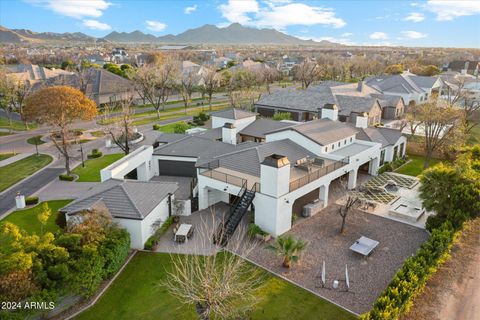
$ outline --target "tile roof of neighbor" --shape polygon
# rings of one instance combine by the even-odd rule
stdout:
[[[374,142],[381,143],[383,148],[389,145],[393,145],[398,142],[398,140],[403,136],[400,130],[390,128],[386,128],[378,127],[380,128],[371,127],[367,127],[369,128],[360,129],[356,136],[357,139]]]
[[[292,130],[297,132],[316,142],[321,145],[327,145],[334,142],[347,138],[354,135],[359,131],[358,128],[353,127],[345,123],[328,119],[318,119],[296,125],[286,128],[273,131],[268,133],[279,132],[287,130]]]
[[[382,94],[372,94],[372,98],[373,97],[377,98],[382,108],[385,107],[395,107],[402,98],[401,96],[392,95]]]
[[[203,157],[208,158],[227,153],[247,147],[250,147],[256,143],[245,143],[234,145],[213,140],[206,138],[193,135],[188,135],[184,138],[176,141],[156,148],[153,153],[154,155],[175,156],[196,158]]]
[[[336,95],[336,99],[338,103],[337,105],[339,109],[339,115],[349,116],[352,112],[356,113],[369,112],[374,106],[377,102],[377,99],[372,97],[362,97],[343,95]]]
[[[435,77],[417,76],[408,72],[403,74],[395,75],[388,75],[373,77],[366,80],[366,83],[370,86],[382,92],[415,93],[422,93],[425,91],[421,88],[431,88],[439,78]]]
[[[107,207],[111,215],[116,218],[122,218],[142,220],[163,200],[167,197],[169,193],[174,193],[178,188],[178,183],[174,182],[145,182],[128,180],[124,181],[122,180],[110,179],[94,187],[83,196],[59,210],[70,214],[89,209],[101,202]]]
[[[192,134],[192,135],[200,137],[207,138],[213,140],[218,140],[222,138],[222,127],[217,127],[219,128],[212,129]]]
[[[418,86],[422,88],[432,88],[435,83],[436,83],[438,79],[437,77],[419,76],[415,76],[410,76],[410,79]]]
[[[269,106],[290,109],[305,110],[313,112],[318,112],[318,109],[323,107],[326,103],[332,104],[336,104],[336,100],[329,87],[325,86],[305,90],[288,88],[274,91],[270,94],[266,95],[262,95],[255,105],[260,106]]]
[[[315,157],[316,155],[292,141],[288,139],[280,140],[262,144],[243,150],[234,152],[216,157],[214,158],[219,160],[219,166],[229,169],[260,177],[260,163],[268,156],[275,154],[279,154],[285,156],[289,159],[290,163],[294,163],[298,160],[307,157]]]
[[[230,119],[235,120],[241,119],[249,117],[255,116],[258,114],[252,112],[235,108],[231,108],[231,109],[224,110],[212,113],[211,116],[213,116]]]
[[[265,134],[268,132],[283,128],[289,127],[293,125],[292,123],[260,118],[256,120],[241,130],[238,134],[246,135],[254,137],[265,138]]]
[[[184,138],[188,136],[187,134],[166,133],[161,133],[156,139],[155,141],[161,143],[169,143],[177,141]]]

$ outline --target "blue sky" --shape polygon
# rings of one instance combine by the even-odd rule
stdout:
[[[461,47],[480,47],[480,0],[467,1],[453,0],[399,1],[390,0],[379,1],[350,1],[344,0],[328,1],[266,0],[167,1],[87,0],[26,0],[22,1],[2,0],[0,4],[0,24],[8,28],[24,28],[39,32],[43,31],[60,32],[80,32],[99,37],[103,36],[112,31],[128,31],[139,30],[157,35],[176,34],[208,23],[223,27],[235,22],[258,28],[274,28],[288,34],[307,39],[320,40],[324,39],[347,44],[370,45],[386,45]]]

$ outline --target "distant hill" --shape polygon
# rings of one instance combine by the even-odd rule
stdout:
[[[170,34],[157,37],[137,30],[132,32],[120,32],[114,31],[102,38],[96,40],[100,42],[127,43],[158,43],[181,44],[253,44],[259,45],[263,44],[284,45],[313,45],[330,47],[342,45],[327,41],[316,42],[312,40],[304,40],[294,37],[273,29],[260,29],[243,26],[237,23],[233,23],[227,27],[222,28],[212,25],[207,24],[197,28],[187,30],[177,35]],[[87,42],[94,41],[95,38],[79,32],[73,33],[61,33],[45,32],[39,33],[24,29],[10,29],[0,26],[0,43],[42,42],[57,41],[72,41]]]
[[[85,42],[94,41],[95,38],[80,32],[72,33],[65,33],[43,32],[38,33],[30,30],[24,29],[10,29],[0,26],[0,43],[10,43],[33,42],[63,41],[72,41]]]

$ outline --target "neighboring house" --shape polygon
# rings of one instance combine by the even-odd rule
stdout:
[[[407,139],[402,134],[399,130],[388,128],[378,127],[380,128],[371,127],[358,129],[359,131],[356,136],[357,139],[374,142],[381,143],[382,146],[380,156],[380,167],[386,163],[391,162],[406,155],[406,149]]]
[[[334,107],[338,112],[338,120],[351,123],[356,124],[357,120],[357,116],[366,114],[368,119],[366,125],[373,125],[382,122],[382,119],[391,120],[398,119],[403,115],[404,109],[403,100],[399,99],[398,96],[392,97],[385,95],[378,97],[380,93],[363,82],[355,83],[351,83],[331,82],[329,81],[317,86],[312,86],[305,90],[301,90],[296,88],[287,88],[274,91],[270,94],[263,95],[255,104],[256,109],[259,114],[266,117],[270,117],[279,112],[289,112],[294,121],[307,121],[328,116],[321,114],[329,114]]]
[[[372,88],[373,88],[382,94],[387,95],[401,96],[406,105],[415,104],[421,104],[426,102],[433,93],[438,93],[442,90],[443,82],[440,77],[417,76],[408,72],[397,75],[384,75],[366,79],[365,83]]]
[[[456,60],[458,61],[453,61],[443,68],[444,70],[442,71],[451,71],[466,75],[467,74],[473,75],[477,75],[479,74],[480,66],[480,61],[462,60]]]
[[[145,182],[129,180],[122,180],[110,179],[97,186],[94,187],[85,194],[59,210],[60,212],[65,213],[68,226],[82,221],[80,213],[84,211],[91,211],[97,209],[106,209],[115,223],[124,228],[130,233],[131,241],[131,247],[137,249],[143,249],[146,241],[163,223],[172,213],[172,202],[174,198],[173,194],[178,188],[177,182]]]
[[[24,82],[28,82],[32,86],[39,84],[51,79],[61,76],[68,76],[74,73],[60,69],[50,69],[36,65],[28,64],[19,64],[17,65],[11,65],[5,66],[8,76],[12,78],[16,83],[17,81]]]

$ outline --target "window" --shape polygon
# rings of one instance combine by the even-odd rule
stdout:
[[[345,138],[344,143],[345,146],[347,142],[347,141]]]
[[[350,137],[350,142],[354,141],[353,140],[353,137]]]
[[[325,147],[325,152],[328,152],[328,146]]]
[[[341,145],[341,142],[338,142],[338,147],[342,146]]]
[[[332,144],[331,149],[334,150],[334,144]]]
[[[384,164],[385,160],[385,150],[383,149],[381,150],[380,161],[380,166],[382,166]]]

